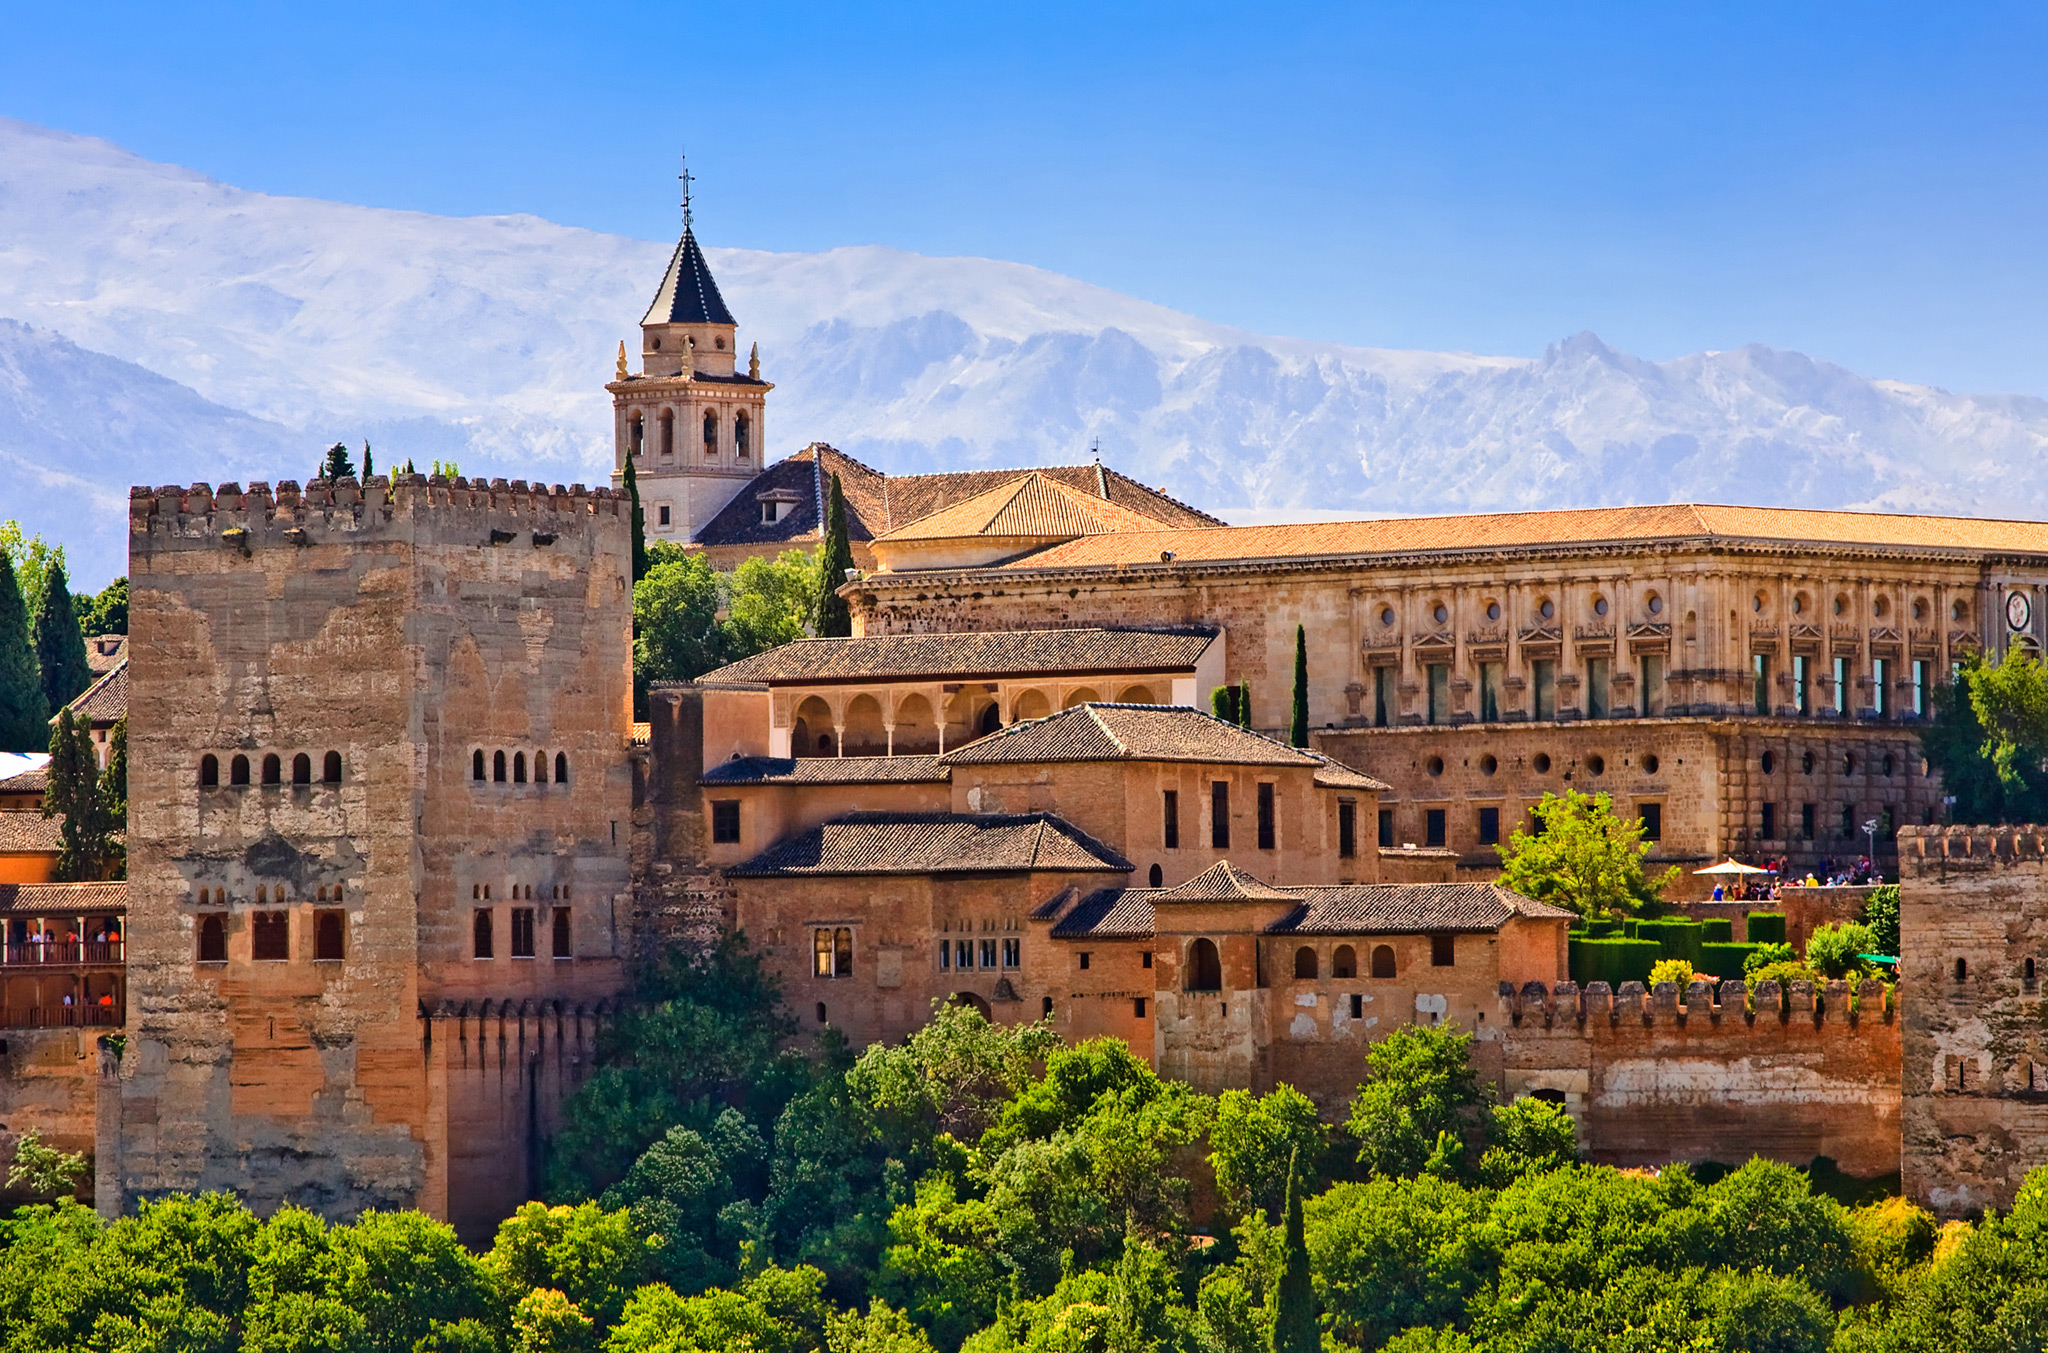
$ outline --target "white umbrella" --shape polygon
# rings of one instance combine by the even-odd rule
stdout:
[[[1697,875],[1754,875],[1769,872],[1761,868],[1745,865],[1731,859],[1719,864],[1692,871]]]

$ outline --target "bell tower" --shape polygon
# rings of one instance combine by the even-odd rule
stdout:
[[[738,367],[736,321],[724,301],[693,232],[690,173],[683,169],[682,235],[642,325],[640,372],[630,372],[624,343],[620,343],[616,379],[607,385],[615,408],[615,486],[622,485],[627,456],[632,456],[649,539],[687,543],[757,475],[765,463],[765,398],[772,385],[760,379],[757,347],[751,351],[744,373]]]

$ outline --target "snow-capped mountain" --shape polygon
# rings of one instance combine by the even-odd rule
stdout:
[[[1423,512],[1681,499],[2048,515],[2048,400],[1967,395],[1864,377],[1799,354],[1754,347],[1650,363],[1578,334],[1532,359],[1366,349],[1249,334],[1024,265],[851,246],[813,255],[709,248],[720,285],[776,387],[766,428],[772,453],[821,439],[891,471],[1073,460],[1099,439],[1106,460],[1221,515],[1267,519],[1311,511]],[[119,570],[120,510],[129,482],[306,477],[326,442],[372,440],[380,462],[458,458],[466,472],[599,482],[610,464],[607,380],[619,340],[631,336],[672,248],[515,216],[458,219],[245,192],[90,139],[0,119],[0,318],[0,430],[0,513],[67,540],[88,584]],[[86,543],[75,508],[82,499],[107,526]]]

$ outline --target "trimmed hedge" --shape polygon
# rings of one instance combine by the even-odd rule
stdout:
[[[1749,944],[1786,943],[1786,916],[1781,912],[1752,911],[1747,914],[1747,940]]]
[[[1588,939],[1620,938],[1623,934],[1623,921],[1611,918],[1583,921],[1579,928]]]
[[[1661,921],[1642,921],[1637,926],[1637,939],[1659,943],[1662,959],[1682,959],[1692,964],[1696,970],[1702,966],[1701,948],[1707,937],[1705,923],[1685,920],[1665,920]]]
[[[1569,970],[1572,980],[1582,987],[1600,980],[1617,990],[1623,982],[1632,981],[1647,984],[1651,969],[1664,955],[1660,943],[1638,939],[1587,939],[1573,936],[1569,944]]]
[[[1695,967],[1708,973],[1720,981],[1742,980],[1744,976],[1744,964],[1749,955],[1761,947],[1757,944],[1710,942],[1701,945],[1702,959]]]
[[[1701,923],[1705,926],[1703,943],[1716,944],[1732,943],[1732,920],[1725,918],[1707,920]]]

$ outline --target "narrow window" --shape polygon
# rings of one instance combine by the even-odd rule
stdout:
[[[1496,806],[1479,808],[1477,816],[1478,837],[1480,845],[1498,845],[1500,838],[1500,809]]]
[[[1148,875],[1148,885],[1156,889],[1163,886],[1163,868],[1155,862],[1150,868]]]
[[[247,786],[250,782],[250,766],[247,756],[237,754],[230,763],[230,784],[234,786]]]
[[[487,908],[477,908],[473,914],[473,957],[477,959],[492,959],[494,955],[494,942],[492,912]]]
[[[300,753],[294,756],[292,767],[292,785],[308,785],[311,781],[311,764],[310,757],[304,753]]]
[[[815,1006],[815,1017],[818,1024],[823,1025],[828,1024],[826,1003],[818,1002]]]
[[[853,948],[852,933],[849,928],[841,927],[834,930],[834,976],[842,978],[853,975]],[[993,966],[992,960],[983,966]]]
[[[1924,660],[1914,660],[1911,668],[1912,686],[1912,715],[1916,718],[1924,717],[1926,713],[1928,663]]]
[[[219,963],[227,960],[225,918],[218,914],[207,914],[200,919],[198,938],[198,961],[204,963]]]
[[[1212,849],[1228,849],[1230,842],[1229,815],[1229,786],[1227,782],[1212,782]]]
[[[1179,848],[1179,829],[1178,796],[1177,790],[1165,790],[1163,794],[1163,831],[1164,847],[1170,850]]]
[[[1344,944],[1336,947],[1333,952],[1332,965],[1332,977],[1340,979],[1351,979],[1356,977],[1356,957],[1354,948],[1350,945]]]
[[[513,783],[523,784],[527,782],[527,768],[526,757],[522,751],[514,754],[513,763]]]
[[[1002,941],[1002,966],[1006,969],[1017,969],[1021,967],[1021,940],[1016,938],[1007,938]]]
[[[1257,786],[1257,828],[1258,850],[1276,850],[1275,795],[1275,784],[1263,782]]]
[[[1432,847],[1442,847],[1446,845],[1447,833],[1446,828],[1447,810],[1439,807],[1426,810],[1426,845]]]
[[[1778,839],[1776,815],[1776,803],[1764,803],[1761,807],[1761,827],[1760,836],[1762,840],[1771,841]]]
[[[1849,707],[1848,700],[1847,657],[1837,657],[1833,660],[1834,708],[1837,716],[1846,716]]]
[[[484,753],[480,749],[473,752],[472,761],[472,777],[474,781],[481,782],[486,779],[486,773]]]
[[[1853,839],[1858,833],[1855,804],[1849,803],[1842,806],[1841,813],[1840,834],[1843,839]]]
[[[821,978],[829,978],[833,975],[832,966],[832,949],[831,932],[829,928],[817,928],[814,932],[814,976]]]
[[[1754,708],[1756,713],[1767,716],[1772,710],[1769,689],[1770,667],[1770,656],[1763,654],[1753,654],[1754,698]]]
[[[1873,663],[1873,685],[1874,689],[1873,704],[1874,713],[1879,718],[1887,718],[1891,714],[1888,692],[1888,660],[1883,658],[1874,658]]]
[[[1792,659],[1793,692],[1795,709],[1801,715],[1811,714],[1809,660],[1807,656],[1795,654]]]
[[[658,525],[662,527],[670,527],[671,523],[671,505],[662,503],[658,508]]]
[[[1807,841],[1815,840],[1816,831],[1817,805],[1810,803],[1804,803],[1801,807],[1801,838]]]
[[[1378,846],[1383,849],[1391,849],[1395,846],[1394,810],[1390,808],[1377,809],[1377,832]]]
[[[210,753],[203,756],[200,764],[199,783],[201,787],[217,787],[219,783],[219,763],[216,756]]]
[[[507,766],[506,757],[503,751],[499,750],[493,753],[492,767],[493,771],[492,778],[495,783],[505,783],[507,779]]]
[[[749,458],[750,448],[750,421],[745,411],[736,415],[734,426],[734,439],[737,458],[744,460]]]
[[[1646,656],[1640,659],[1641,713],[1644,717],[1664,714],[1664,659],[1660,656]]]
[[[564,907],[558,907],[553,910],[552,919],[552,956],[556,959],[568,959],[572,957],[571,936],[571,910]]]
[[[555,757],[554,769],[555,767],[554,779],[557,784],[565,784],[568,779],[568,762],[565,753],[558,752]]]
[[[548,780],[547,765],[547,757],[545,752],[536,752],[533,763],[533,776],[535,784],[546,784]]]
[[[534,908],[512,908],[511,917],[511,957],[531,959],[535,956],[535,921]]]
[[[703,442],[706,455],[715,455],[717,451],[718,431],[718,420],[715,412],[707,410],[703,416],[702,425]]]
[[[979,960],[981,968],[988,970],[994,969],[997,965],[996,952],[996,941],[992,939],[982,939],[979,944]]]
[[[1141,968],[1148,970],[1152,969],[1154,965],[1153,960],[1154,956],[1152,952],[1148,950],[1141,953]]]
[[[1552,659],[1538,659],[1533,662],[1534,719],[1541,721],[1554,720],[1556,716],[1556,662]]]
[[[1589,718],[1600,719],[1609,717],[1610,705],[1611,663],[1605,658],[1588,659],[1587,670],[1587,712]]]
[[[1357,854],[1357,814],[1355,802],[1341,800],[1338,806],[1338,823],[1339,853],[1341,858],[1355,858]]]
[[[1147,997],[1133,997],[1133,1010],[1136,1018],[1145,1018],[1147,1013]]]
[[[1450,715],[1449,684],[1449,666],[1445,664],[1427,664],[1426,669],[1427,699],[1427,722],[1432,725],[1447,723]]]
[[[261,783],[267,786],[274,786],[282,784],[282,759],[274,753],[265,755],[261,767]]]
[[[1082,951],[1077,954],[1079,969],[1085,971],[1090,969],[1091,959],[1091,953],[1088,951]]]
[[[671,409],[663,409],[658,416],[659,452],[663,455],[672,455],[674,448],[674,415]]]
[[[316,911],[315,918],[316,961],[341,961],[345,955],[345,936],[344,913],[333,910]]]
[[[1391,724],[1391,711],[1395,707],[1394,694],[1394,669],[1383,666],[1374,668],[1374,726],[1385,727]]]
[[[289,961],[289,913],[274,911],[252,912],[252,958],[257,961]]]
[[[1432,934],[1431,939],[1431,961],[1433,967],[1447,967],[1455,965],[1455,936],[1451,934]]]
[[[1349,996],[1350,1018],[1359,1020],[1363,1015],[1363,997],[1361,993],[1353,993]]]
[[[1371,976],[1377,980],[1396,977],[1396,963],[1393,949],[1387,945],[1379,945],[1374,948],[1371,959]]]
[[[741,840],[740,823],[740,802],[736,800],[713,800],[712,805],[712,838],[714,843],[736,844]]]
[[[342,779],[342,759],[339,751],[327,751],[323,759],[323,783],[338,784]]]
[[[942,938],[936,945],[937,962],[939,970],[943,972],[952,970],[952,951],[951,942]]]
[[[629,453],[636,456],[642,454],[644,443],[644,421],[642,413],[635,411],[629,419]]]
[[[1648,842],[1661,842],[1661,803],[1641,803],[1637,808],[1641,840]]]
[[[1960,957],[1955,960],[1954,967],[1954,977],[1957,982],[1967,981],[1968,972],[1966,959]]]
[[[1054,1014],[1053,997],[1047,996],[1042,998],[1042,1018],[1049,1018]]]
[[[972,958],[972,942],[962,939],[955,942],[955,951],[956,967],[962,970],[971,970],[973,965]]]
[[[1303,946],[1298,948],[1294,957],[1294,975],[1297,980],[1315,980],[1318,976],[1318,956],[1313,947]]]
[[[1502,675],[1502,663],[1484,662],[1479,665],[1480,708],[1478,717],[1485,722],[1497,722],[1500,718]]]
[[[2024,960],[2023,967],[2023,981],[2031,985],[2035,980],[2035,958],[2029,957]]]

